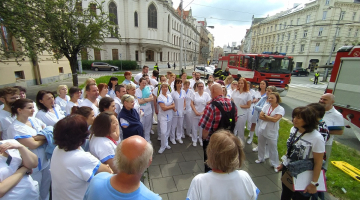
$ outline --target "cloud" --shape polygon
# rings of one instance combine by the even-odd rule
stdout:
[[[184,10],[189,10],[191,6],[193,16],[199,21],[206,19],[208,26],[215,26],[215,29],[207,29],[215,36],[215,46],[222,46],[232,42],[240,43],[246,33],[246,29],[250,28],[253,14],[255,18],[264,17],[275,14],[280,11],[292,7],[294,3],[305,3],[310,0],[290,0],[286,1],[282,0],[195,0]],[[181,0],[173,0],[173,6],[177,8]],[[186,6],[193,0],[184,0],[184,6]]]

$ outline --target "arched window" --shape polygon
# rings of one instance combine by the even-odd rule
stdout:
[[[138,27],[138,15],[136,11],[134,14],[134,23],[135,27]]]
[[[118,25],[117,9],[117,7],[115,3],[113,2],[112,1],[109,5],[109,14],[110,14],[109,18],[110,20],[113,24],[114,25]]]
[[[157,28],[157,12],[156,8],[154,4],[151,4],[148,8],[148,28]]]

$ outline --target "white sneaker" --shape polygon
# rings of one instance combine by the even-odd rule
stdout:
[[[255,160],[255,163],[260,164],[258,163],[263,163],[265,161],[261,160],[263,161],[259,160]]]
[[[168,145],[167,147],[166,145],[166,149],[170,149],[172,148]]]
[[[252,149],[253,152],[257,152],[258,151],[258,147],[256,147]]]
[[[161,148],[160,148],[158,152],[160,154],[161,154],[166,150]]]
[[[153,135],[154,135],[154,131],[152,130],[149,132]]]
[[[183,143],[182,139],[177,139],[177,140],[180,144],[184,144]]]
[[[247,141],[247,144],[251,144],[253,139],[251,138],[250,137]]]
[[[193,142],[193,146],[196,147],[197,145],[197,143],[195,142]]]
[[[184,133],[181,137],[181,138],[185,138],[185,137]]]
[[[266,155],[265,153],[264,159],[268,159],[269,158],[269,154]]]
[[[153,125],[157,125],[158,124],[156,120],[155,122],[153,119]]]
[[[172,144],[174,144],[175,146],[176,142],[174,138],[173,140],[170,140]]]
[[[203,146],[203,143],[200,139],[199,144],[200,142],[200,146]]]

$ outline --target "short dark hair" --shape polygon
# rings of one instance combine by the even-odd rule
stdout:
[[[313,108],[307,107],[298,107],[294,109],[292,113],[292,118],[297,117],[302,119],[305,123],[306,124],[302,127],[305,129],[305,133],[309,133],[318,128],[319,120],[318,122],[317,116],[317,112],[314,112]]]
[[[106,111],[107,112],[101,112],[95,119],[92,126],[91,127],[91,133],[97,137],[105,137],[109,135],[111,130],[111,116],[115,115],[114,114],[110,112]]]
[[[122,88],[125,88],[125,86],[121,84],[117,85],[115,88],[115,92],[120,92],[121,87]]]
[[[261,82],[259,83],[264,82],[266,86],[265,88],[266,90],[269,85],[267,80],[261,80],[263,81],[259,81]],[[258,90],[261,91],[260,84]]]
[[[74,114],[76,115],[71,115],[64,118],[60,120],[56,123],[54,127],[53,134],[54,144],[58,145],[59,149],[63,149],[65,151],[71,151],[76,149],[84,143],[89,134],[87,122],[86,118],[80,115]]]
[[[324,117],[325,113],[325,107],[319,103],[310,103],[312,104],[308,104],[307,106],[313,108],[315,112],[316,111],[317,113],[317,117],[322,119]]]
[[[90,115],[93,110],[91,107],[84,106],[80,107],[76,106],[73,106],[71,110],[71,115],[72,115],[76,114],[81,115],[87,119]]]
[[[0,97],[5,98],[5,96],[11,94],[9,95],[19,94],[19,89],[12,87],[3,87],[5,88],[1,88],[0,91]]]
[[[81,89],[77,87],[74,86],[69,89],[69,93],[70,97],[73,97],[74,94],[79,92],[80,90],[81,92]]]
[[[52,94],[55,99],[55,96],[53,92],[44,90],[40,90],[40,92],[39,90],[36,96],[36,104],[39,110],[42,110],[46,112],[48,111],[48,108],[39,101],[42,100],[44,95],[48,94]]]
[[[144,75],[140,78],[144,78],[150,75],[147,74],[142,74]]]
[[[153,70],[153,73],[152,71],[153,76],[157,77],[159,75],[159,71],[157,70]]]
[[[14,115],[18,114],[17,111],[17,109],[24,109],[28,103],[33,103],[33,100],[29,99],[20,99],[16,100],[12,105],[11,108],[11,112],[12,116],[16,116]]]
[[[26,93],[27,92],[26,88],[25,88],[21,86],[13,86],[13,88],[17,88],[20,92],[22,92]]]
[[[93,86],[97,86],[96,83],[91,83],[87,85],[86,84],[85,91],[90,91],[90,87]]]
[[[149,67],[145,65],[144,64],[143,69],[148,68],[149,68]]]
[[[176,80],[175,78],[174,86],[175,92],[177,89],[177,85],[178,83],[182,83],[182,80],[178,78]],[[181,89],[181,86],[180,87]]]
[[[139,79],[139,84],[143,81],[145,80],[146,82],[146,78],[142,77]]]
[[[100,112],[104,112],[105,110],[105,109],[109,108],[112,102],[114,102],[114,99],[110,97],[105,97],[101,98],[101,99],[99,103],[99,110]]]

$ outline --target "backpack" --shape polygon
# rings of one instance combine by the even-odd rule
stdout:
[[[217,130],[222,129],[228,130],[232,132],[232,134],[235,127],[235,114],[236,116],[235,109],[235,105],[231,100],[231,105],[232,107],[230,111],[225,111],[222,106],[219,102],[213,101],[214,102],[210,103],[220,110],[221,114],[221,117]]]

